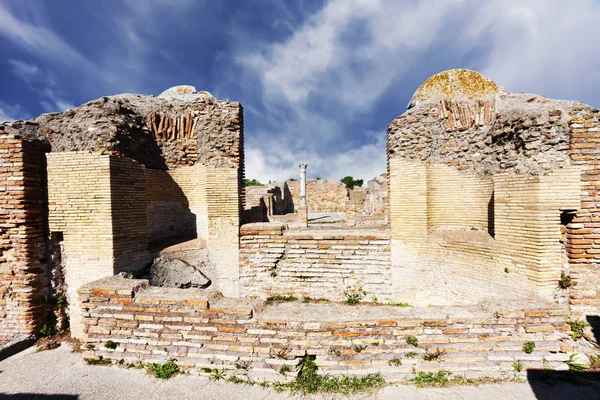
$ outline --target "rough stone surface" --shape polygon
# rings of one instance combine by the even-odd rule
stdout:
[[[211,280],[202,272],[200,268],[192,265],[180,259],[171,259],[164,257],[159,257],[154,260],[150,269],[150,284],[154,286],[160,286],[180,288],[190,288],[188,287],[205,288],[210,286]]]
[[[144,370],[122,368],[117,366],[103,367],[86,365],[77,354],[72,352],[70,345],[64,344],[58,348],[41,352],[28,351],[0,362],[0,393],[9,399],[103,400],[107,399],[136,400],[142,399],[151,400],[175,399],[182,400],[237,400],[241,398],[248,400],[299,400],[307,398],[300,393],[277,392],[270,388],[263,388],[259,385],[236,385],[204,376],[180,375],[167,380],[153,378]],[[455,386],[443,388],[422,388],[406,385],[389,385],[378,391],[352,395],[353,400],[452,400],[517,399],[521,400],[552,399],[570,400],[595,399],[600,389],[600,381],[593,381],[578,385],[559,380],[552,381],[529,379],[521,383],[494,384],[473,386]],[[325,394],[309,396],[314,400],[325,400],[341,398],[342,396]],[[193,391],[189,388],[203,388]],[[31,371],[35,365],[35,374]]]
[[[494,82],[482,75],[474,71],[463,69],[454,69],[441,72],[427,79],[417,90],[414,94],[409,103],[408,108],[411,108],[423,101],[444,98],[479,98],[487,96],[493,96],[506,93],[503,88],[499,87]]]
[[[185,101],[143,95],[123,94],[94,100],[74,109],[61,113],[46,114],[27,122],[14,122],[5,124],[6,131],[28,140],[44,140],[52,144],[52,152],[81,151],[127,156],[151,168],[158,169],[173,168],[180,165],[193,165],[199,160],[205,165],[218,166],[241,167],[243,155],[242,110],[239,103],[218,100],[204,95]]]
[[[535,94],[502,94],[495,98],[425,100],[396,119],[388,127],[388,158],[401,158],[453,165],[461,171],[474,173],[480,176],[489,176],[494,173],[505,172],[539,175],[570,164],[569,155],[569,121],[595,110],[581,102],[551,100]]]
[[[213,101],[216,99],[208,92],[204,91],[198,92],[194,86],[184,85],[180,85],[168,89],[161,93],[158,97],[172,100],[189,101],[200,99],[204,99]]]

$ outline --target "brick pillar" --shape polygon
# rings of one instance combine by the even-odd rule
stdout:
[[[85,152],[48,153],[49,224],[52,233],[62,232],[65,264],[65,277],[69,307],[71,330],[73,337],[82,337],[84,327],[81,323],[80,310],[77,304],[77,291],[82,285],[123,271],[139,269],[150,261],[150,256],[147,250],[148,239],[146,209],[145,179],[143,167],[133,160]]]
[[[570,273],[576,284],[570,291],[570,303],[576,312],[584,314],[597,315],[600,302],[600,228],[599,222],[600,218],[600,167],[598,163],[600,156],[600,114],[596,112],[588,112],[569,121],[571,133],[570,138],[570,157],[573,165],[580,167],[582,171],[581,202],[581,208],[572,222],[567,225],[567,255],[569,259]]]
[[[5,134],[0,129],[0,337],[9,339],[16,336],[33,334],[44,323],[46,313],[43,295],[46,289],[45,271],[47,260],[46,236],[47,232],[47,202],[45,188],[45,160],[44,153],[50,149],[46,143],[26,141],[14,136]]]
[[[206,195],[208,230],[208,234],[206,246],[209,252],[212,261],[216,267],[216,276],[214,282],[216,286],[225,296],[234,297],[239,297],[239,243],[240,209],[239,175],[237,168],[223,167],[214,167],[206,166]]]

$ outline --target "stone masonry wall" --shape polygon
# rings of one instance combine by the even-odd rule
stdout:
[[[300,230],[285,230],[284,226],[276,223],[257,224],[244,224],[240,230],[240,273],[241,291],[244,296],[263,298],[273,295],[286,294],[333,300],[342,300],[346,298],[344,292],[349,289],[363,288],[371,296],[376,296],[379,300],[388,301],[392,298],[390,279],[391,275],[391,268],[389,231],[357,229],[352,231]]]
[[[482,176],[488,176],[495,172],[508,172],[542,174],[570,164],[567,152],[569,145],[569,129],[568,122],[572,116],[590,108],[582,103],[553,100],[530,94],[507,94],[491,100],[454,101],[449,99],[438,102],[429,102],[414,108],[394,120],[388,127],[387,149],[389,159],[397,157],[456,166],[458,170]]]
[[[47,201],[45,188],[46,172],[44,153],[49,150],[48,145],[42,142],[31,142],[5,133],[0,127],[0,342],[22,335],[30,335],[36,332],[43,324],[46,312],[43,295],[48,287],[45,274],[48,254],[46,245],[47,229],[47,219],[46,215]]]
[[[152,169],[171,169],[184,165],[194,165],[198,162],[208,166],[226,166],[243,169],[243,118],[241,105],[235,102],[206,99],[185,102],[140,95],[117,95],[98,99],[63,113],[45,114],[26,123],[21,122],[7,123],[5,127],[8,133],[18,132],[25,139],[48,140],[52,146],[52,152],[83,151],[129,157]]]
[[[436,371],[443,369],[469,376],[500,376],[514,373],[513,363],[521,361],[525,371],[529,368],[565,369],[571,345],[560,341],[566,339],[569,328],[565,321],[569,313],[565,308],[499,310],[494,313],[473,312],[463,308],[442,313],[424,309],[403,309],[398,307],[348,306],[333,304],[308,304],[296,303],[269,306],[258,313],[244,300],[220,302],[203,296],[200,290],[148,287],[147,281],[113,277],[87,284],[79,290],[86,340],[93,348],[83,354],[84,358],[147,363],[155,362],[162,363],[172,358],[181,366],[194,373],[206,373],[203,369],[221,369],[230,374],[245,374],[277,380],[287,379],[280,372],[281,366],[288,365],[291,371],[288,375],[297,375],[301,357],[308,355],[315,356],[319,374],[363,374],[379,372],[389,381],[400,380],[411,375],[413,368],[419,371]],[[422,360],[425,349],[438,349],[447,351],[441,363]],[[535,342],[535,351],[529,355],[522,352],[522,345],[527,341]],[[407,336],[417,336],[418,348],[406,344]],[[103,347],[109,339],[118,344],[113,351]],[[389,365],[393,359],[402,360],[402,365]],[[407,352],[417,352],[416,358],[406,358]],[[247,365],[247,372],[235,366]]]

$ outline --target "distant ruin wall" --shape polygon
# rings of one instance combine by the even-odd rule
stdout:
[[[320,213],[345,212],[345,206],[348,195],[346,187],[344,183],[334,180],[307,180],[306,185],[306,193],[309,213]],[[292,197],[293,204],[297,207],[300,203],[300,181],[286,181]]]
[[[44,153],[50,149],[46,143],[34,141],[27,141],[9,134],[0,129],[0,311],[0,341],[10,340],[17,336],[34,334],[44,322],[46,314],[45,304],[43,295],[46,294],[47,284],[45,272],[48,256],[46,244],[47,234],[47,200],[45,188],[46,175],[45,158]]]
[[[374,296],[383,302],[391,300],[390,244],[389,233],[384,231],[346,231],[340,232],[315,230],[287,231],[279,223],[242,225],[240,232],[240,280],[242,295],[261,298],[281,294],[338,300],[347,299],[344,292],[362,287],[367,293],[369,297]]]

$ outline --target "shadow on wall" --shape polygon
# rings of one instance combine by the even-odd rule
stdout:
[[[10,394],[0,393],[0,398],[6,400],[75,400],[79,399],[79,395],[59,394],[49,394],[27,393],[20,393]]]
[[[295,212],[295,207],[293,197],[287,182],[283,182],[283,191],[282,210],[282,214],[293,213]]]
[[[168,171],[146,169],[140,164],[129,159],[117,157],[110,157],[110,180],[111,190],[113,249],[115,260],[114,273],[141,270],[151,262],[149,244],[158,240],[181,238],[178,243],[198,237],[196,215],[190,211],[190,203],[183,189],[174,179]],[[186,183],[193,180],[193,175],[185,176],[190,170],[179,171]]]
[[[495,237],[495,225],[494,220],[495,208],[494,197],[494,193],[493,191],[490,199],[488,203],[487,211],[488,215],[488,232],[491,237]]]
[[[260,204],[252,207],[248,209],[244,209],[242,215],[242,223],[244,224],[248,223],[265,222],[269,222],[268,215],[268,209],[263,198],[259,199]]]
[[[146,187],[148,234],[150,242],[163,239],[172,238],[184,238],[186,240],[198,237],[197,226],[197,216],[190,209],[190,202],[183,190],[167,171],[160,171],[146,170]]]
[[[259,199],[259,204],[243,210],[242,215],[242,223],[269,222],[269,215],[284,215],[290,213],[294,213],[294,203],[292,195],[287,182],[283,182],[283,186],[275,186],[267,190],[264,196]],[[271,204],[266,204],[265,197],[270,199]],[[247,191],[243,190],[244,195],[247,195]],[[245,204],[248,204],[248,199],[245,199]]]
[[[570,371],[532,370],[527,370],[527,379],[537,399],[577,400],[586,399],[600,399],[600,370],[589,370],[575,371],[579,368],[575,365],[570,367]],[[586,319],[590,326],[596,343],[600,342],[600,316],[588,316]],[[600,349],[597,354],[600,355]]]

